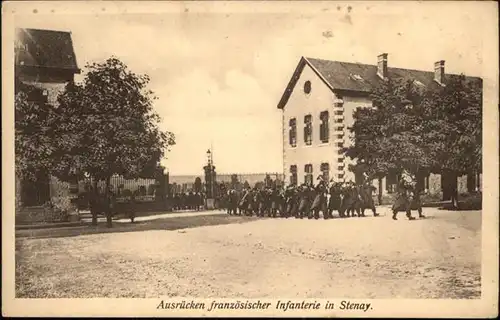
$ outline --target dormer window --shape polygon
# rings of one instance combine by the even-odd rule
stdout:
[[[364,80],[360,75],[354,74],[353,75],[352,73],[348,76],[352,79],[356,81],[364,82]]]
[[[310,94],[311,90],[311,83],[310,81],[306,81],[304,84],[304,93],[306,94]]]

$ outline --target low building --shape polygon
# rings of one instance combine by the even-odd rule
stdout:
[[[329,180],[340,181],[358,181],[362,179],[349,170],[349,164],[356,164],[353,160],[345,156],[342,149],[354,143],[348,128],[354,123],[353,114],[358,107],[368,107],[372,105],[370,94],[375,86],[386,78],[411,78],[430,88],[439,86],[446,81],[447,77],[454,77],[458,75],[445,74],[444,61],[435,62],[434,72],[388,67],[388,54],[380,54],[376,65],[343,62],[302,57],[299,62],[277,106],[282,112],[283,146],[283,171],[286,184],[312,182],[321,174]],[[448,185],[446,176],[431,174],[423,178],[425,187],[432,194],[443,192],[443,199],[448,201],[450,190],[443,190],[442,185]],[[481,174],[459,177],[458,186],[459,192],[463,192],[481,189]],[[393,192],[398,179],[393,175],[387,175],[376,188],[382,188],[382,195]],[[481,78],[467,77],[472,80],[481,82]]]

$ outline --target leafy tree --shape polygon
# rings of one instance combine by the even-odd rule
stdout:
[[[200,177],[196,177],[198,178],[195,178],[194,187],[194,191],[197,192],[201,192],[202,188],[202,182]]]
[[[357,160],[371,178],[383,177],[390,169],[399,171],[405,169],[415,174],[432,166],[432,160],[429,156],[429,151],[423,140],[423,134],[426,124],[422,122],[423,108],[422,102],[425,98],[426,92],[411,79],[391,79],[383,83],[371,93],[372,108],[358,108],[354,113],[354,123],[350,130],[354,135],[354,145],[346,149],[346,155]]]
[[[29,85],[19,82],[16,84],[15,107],[15,166],[16,176],[23,180],[27,180],[36,181],[40,174],[48,174],[53,164],[54,149],[50,146],[53,135],[53,129],[49,125],[53,121],[55,109],[46,102],[41,90]]]
[[[451,185],[453,206],[458,207],[457,177],[466,174],[471,174],[482,171],[482,83],[479,79],[469,80],[463,75],[456,77],[448,77],[446,84],[447,85],[432,93],[425,101],[427,113],[426,117],[427,123],[427,129],[424,133],[425,140],[428,145],[432,157],[435,161],[435,167],[440,171],[448,175]]]
[[[399,173],[403,170],[407,170],[417,176],[430,173],[451,173],[456,189],[456,179],[458,175],[475,170],[481,170],[482,131],[481,114],[481,81],[467,81],[463,75],[459,77],[449,77],[446,86],[436,89],[428,90],[411,79],[390,79],[373,90],[371,97],[373,104],[371,108],[359,108],[354,113],[354,123],[350,130],[354,135],[354,144],[345,150],[347,156],[357,160],[357,164],[349,169],[364,171],[372,178],[380,179],[389,172]]]
[[[86,66],[88,70],[81,84],[69,83],[62,94],[58,98],[59,106],[56,110],[56,116],[52,124],[54,138],[50,147],[54,149],[56,155],[52,173],[65,181],[77,177],[89,175],[95,183],[99,181],[106,181],[106,199],[108,195],[110,179],[113,174],[118,174],[128,178],[153,177],[158,170],[160,160],[171,145],[175,144],[174,134],[160,130],[158,126],[160,118],[153,110],[153,101],[157,99],[147,87],[150,79],[147,75],[138,75],[129,70],[125,64],[113,56],[102,63],[93,63]],[[108,226],[111,227],[111,217],[108,204],[106,208]],[[97,223],[94,215],[93,222]]]

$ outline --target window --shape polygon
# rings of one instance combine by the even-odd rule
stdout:
[[[352,74],[352,73],[348,76],[352,79],[356,81],[364,82],[364,80],[361,76],[357,74]]]
[[[342,180],[343,178],[344,180],[344,174],[338,174],[338,179]]]
[[[338,123],[343,123],[343,119],[341,118],[339,119],[335,119],[335,122]]]
[[[311,145],[312,143],[312,116],[310,115],[306,115],[304,118],[304,141],[306,145]]]
[[[328,111],[324,111],[320,113],[320,118],[321,122],[320,127],[320,138],[321,142],[326,143],[329,141],[329,122],[328,124],[329,119],[329,115]]]
[[[327,163],[322,163],[320,169],[321,170],[324,181],[326,181],[328,182],[330,178],[329,177],[329,164]]]
[[[297,185],[298,181],[297,176],[297,166],[295,165],[291,165],[290,168],[290,184],[295,185]]]
[[[311,83],[310,81],[306,81],[304,84],[304,93],[306,94],[310,94],[311,90]]]
[[[313,171],[312,164],[306,164],[304,168],[305,173],[304,178],[304,182],[307,184],[312,184],[313,182]]]
[[[296,145],[297,139],[296,120],[295,118],[291,118],[289,122],[289,144],[293,147],[297,146]]]

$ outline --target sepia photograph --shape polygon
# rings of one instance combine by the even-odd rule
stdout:
[[[494,2],[383,1],[154,1],[150,2],[108,1],[27,1],[2,3],[2,28],[2,187],[2,315],[62,315],[235,316],[307,316],[494,317],[498,315],[498,8]]]

